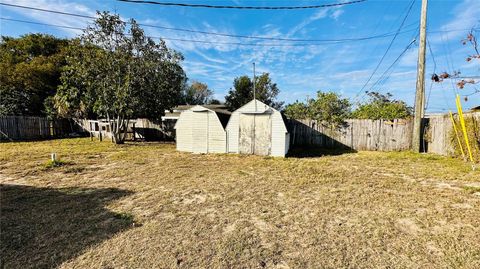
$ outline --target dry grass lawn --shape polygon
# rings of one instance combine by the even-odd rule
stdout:
[[[88,139],[66,139],[41,142],[0,143],[1,223],[0,268],[47,268],[55,266],[64,268],[354,268],[480,268],[480,173],[461,161],[437,156],[406,153],[361,152],[310,158],[268,158],[256,156],[222,155],[195,155],[176,152],[173,144],[139,143],[115,146],[107,142],[92,142]],[[46,166],[50,152],[55,152],[65,162],[58,166]]]

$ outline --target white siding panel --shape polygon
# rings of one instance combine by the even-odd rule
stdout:
[[[216,113],[209,111],[208,116],[208,139],[209,147],[208,153],[226,153],[226,133]]]
[[[228,142],[227,140],[228,146],[227,144],[228,152],[231,153],[239,153],[238,145],[239,137],[239,112],[233,112],[231,116],[227,125],[227,136]]]
[[[177,135],[177,150],[198,153],[225,153],[227,148],[226,141],[226,133],[216,113],[207,109],[202,109],[202,107],[195,107],[190,110],[183,112],[182,113],[175,127]]]
[[[280,112],[277,111],[276,110],[272,116],[272,156],[276,156],[283,157],[285,156],[285,150],[286,143],[285,145],[286,129],[285,124],[281,115]]]
[[[191,129],[192,121],[192,112],[190,111],[184,111],[180,116],[175,126],[176,132],[176,142],[177,150],[191,152],[192,150],[192,127]]]
[[[193,152],[196,153],[208,153],[208,111],[204,112],[192,112],[192,132]]]

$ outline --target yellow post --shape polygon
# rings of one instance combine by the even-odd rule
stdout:
[[[463,112],[460,99],[460,97],[457,93],[456,100],[456,102],[459,115],[459,118],[463,133],[465,142],[466,144],[470,159],[470,160],[474,166],[475,162],[474,160],[469,142],[467,131],[464,119]]]
[[[463,148],[458,131],[453,115],[451,111],[449,111],[450,116],[453,126],[455,134],[458,144],[459,145],[462,156],[463,159],[466,160],[465,155]]]

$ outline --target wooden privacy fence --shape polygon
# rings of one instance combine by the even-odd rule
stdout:
[[[46,117],[16,116],[0,116],[0,140],[4,141],[15,140],[29,140],[46,139],[64,137],[74,133],[79,133],[83,131],[74,121],[67,119],[62,119],[50,120]]]
[[[434,153],[442,155],[454,155],[454,145],[458,145],[453,132],[453,124],[448,114],[443,115],[438,115],[429,117],[425,119],[425,139],[426,151],[430,153]],[[473,146],[480,147],[480,112],[470,112],[468,113],[464,113],[464,117],[468,124],[468,133],[470,141]],[[459,126],[456,127],[459,128],[459,133],[461,141],[463,142],[463,134],[462,134]],[[453,116],[458,126],[459,124],[458,115]]]
[[[289,120],[292,146],[314,146],[330,148],[347,148],[355,150],[396,151],[409,150],[411,147],[413,121],[411,119],[390,121],[386,120],[372,120],[348,119],[344,125],[336,128],[323,124],[313,120]],[[424,137],[422,145],[425,152],[443,155],[453,155],[454,151],[452,143],[457,143],[452,138],[453,126],[448,114],[440,115],[429,116],[423,119],[423,127]],[[470,112],[464,114],[466,119],[469,119],[473,124],[469,126],[471,137],[469,137],[472,143],[480,144],[480,112]],[[458,121],[458,116],[455,116],[455,120]]]
[[[340,147],[358,150],[389,151],[398,151],[410,149],[411,142],[412,120],[395,120],[391,121],[381,120],[370,120],[350,119],[343,125],[338,127],[334,127],[323,124],[313,120],[290,120],[290,134],[292,146],[298,145],[303,146],[311,145],[320,147],[333,148],[338,148]]]

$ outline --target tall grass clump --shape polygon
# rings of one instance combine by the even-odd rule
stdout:
[[[471,151],[472,151],[473,158],[477,163],[480,162],[480,117],[472,115],[465,115],[465,122]],[[450,132],[450,140],[452,147],[454,151],[454,155],[461,158],[462,156],[461,150],[455,133],[453,125]],[[455,123],[463,150],[465,154],[465,157],[468,161],[469,155],[467,147],[461,126],[460,121],[456,119]]]

